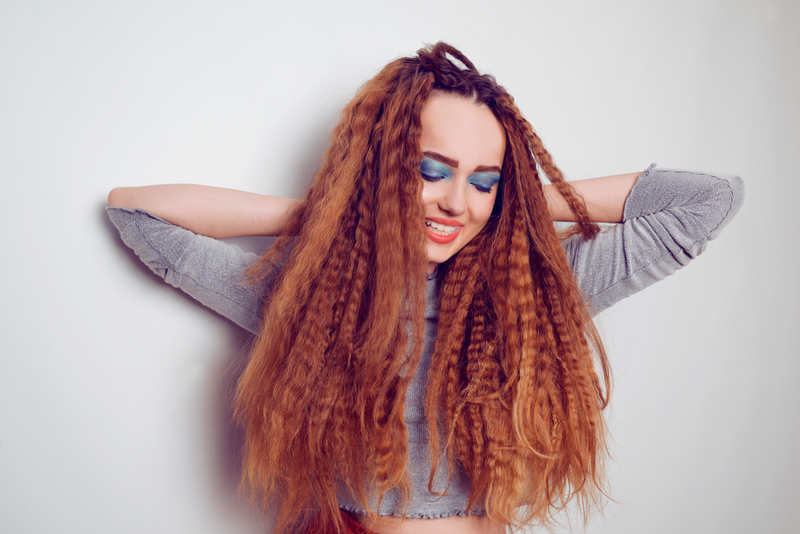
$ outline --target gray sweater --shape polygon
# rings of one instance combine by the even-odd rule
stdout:
[[[742,206],[744,188],[741,179],[735,176],[714,175],[678,170],[656,169],[654,164],[641,175],[626,201],[622,223],[610,226],[588,243],[575,236],[562,244],[577,279],[595,314],[676,271],[702,252],[708,241],[715,238]],[[256,256],[228,243],[195,234],[144,211],[109,207],[108,213],[125,243],[155,272],[169,283],[251,332],[257,331],[263,298],[271,289],[272,280],[260,289],[238,283],[243,271]],[[433,489],[447,492],[444,498],[430,493],[427,488],[430,471],[424,406],[427,372],[438,327],[438,279],[431,275],[428,284],[425,341],[420,363],[407,394],[405,418],[409,433],[409,470],[412,480],[412,494],[406,516],[420,518],[437,518],[464,514],[470,489],[462,485],[463,473],[456,474],[447,488],[447,474],[439,470]],[[382,500],[380,515],[402,515],[398,494],[390,493]],[[347,491],[339,491],[339,507],[356,512],[363,511]],[[483,509],[470,509],[471,514],[481,514]]]

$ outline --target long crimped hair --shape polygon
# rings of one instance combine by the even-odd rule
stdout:
[[[427,263],[421,176],[420,114],[431,94],[450,94],[489,108],[506,131],[507,141],[495,210],[482,232],[440,268],[439,330],[427,379],[426,413],[433,470],[446,469],[451,479],[459,462],[471,488],[468,510],[483,509],[490,518],[506,526],[549,522],[552,512],[576,497],[589,505],[601,486],[605,447],[602,411],[607,402],[609,372],[604,352],[549,215],[540,177],[543,171],[575,215],[578,231],[587,240],[597,232],[581,199],[565,181],[537,134],[515,105],[512,97],[490,75],[481,75],[460,51],[443,42],[392,62],[364,86],[344,109],[312,188],[282,228],[284,235],[251,271],[260,281],[281,264],[277,285],[264,303],[262,323],[237,390],[236,411],[246,430],[243,479],[267,505],[278,500],[277,531],[314,524],[344,531],[336,494],[346,490],[372,515],[387,491],[397,491],[406,504],[409,498],[408,433],[404,418],[406,392],[420,359],[423,341]],[[604,379],[597,377],[594,356]]]

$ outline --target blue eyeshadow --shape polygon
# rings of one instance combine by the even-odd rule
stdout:
[[[427,157],[423,159],[420,168],[420,172],[427,177],[448,179],[452,177],[452,171],[446,165]]]
[[[453,176],[453,171],[445,164],[428,157],[424,157],[420,166],[420,172],[425,180],[433,182],[443,179],[451,179]],[[500,174],[493,172],[477,172],[470,175],[467,179],[468,183],[485,192],[487,192],[501,180]]]
[[[468,176],[468,183],[484,188],[489,189],[495,185],[500,181],[500,175],[496,173],[476,173]]]

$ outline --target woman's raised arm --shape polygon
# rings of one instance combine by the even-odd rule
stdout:
[[[738,176],[659,168],[652,165],[642,173],[572,182],[586,201],[591,217],[600,222],[615,222],[587,242],[577,235],[565,240],[562,245],[578,282],[596,313],[673,273],[703,252],[708,242],[716,237],[741,208],[744,196],[744,184]],[[594,186],[610,187],[607,193],[597,190]]]
[[[136,187],[122,187],[113,189],[108,195],[108,206],[132,209],[140,208],[168,221],[198,234],[216,238],[224,238],[251,235],[279,235],[283,224],[291,210],[303,201],[293,199],[263,195],[230,189],[190,184],[173,184]]]

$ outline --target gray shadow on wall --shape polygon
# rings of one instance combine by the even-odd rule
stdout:
[[[227,334],[226,351],[218,356],[215,372],[209,378],[209,395],[214,401],[207,406],[207,416],[209,427],[214,430],[213,443],[214,458],[212,467],[216,472],[217,488],[218,501],[226,503],[224,512],[240,517],[244,515],[259,519],[269,525],[265,531],[271,532],[272,514],[262,515],[260,505],[256,503],[251,503],[250,496],[240,485],[245,434],[243,427],[237,424],[234,412],[234,402],[237,383],[247,363],[252,336],[228,320],[226,327]]]
[[[243,523],[256,525],[259,532],[272,532],[270,517],[263,518],[259,506],[251,506],[248,496],[239,489],[242,470],[242,453],[244,442],[244,429],[236,423],[234,412],[234,401],[236,385],[246,365],[252,335],[231,321],[219,315],[184,293],[169,285],[140,260],[133,250],[126,246],[103,207],[100,214],[101,222],[117,244],[116,251],[124,260],[120,262],[121,267],[145,283],[161,287],[175,298],[183,300],[187,305],[197,307],[214,316],[225,324],[225,351],[213,356],[213,363],[207,379],[199,393],[207,402],[202,409],[208,432],[197,438],[209,440],[205,449],[212,452],[208,464],[216,482],[211,489],[216,496],[220,514],[231,519],[232,524]],[[246,251],[261,252],[270,246],[275,239],[270,237],[245,237],[227,240]]]
[[[171,287],[164,288],[185,301],[189,306],[196,306],[217,317],[225,323],[226,340],[224,352],[214,357],[214,364],[204,388],[203,395],[209,402],[205,406],[208,434],[197,438],[210,440],[208,450],[213,451],[208,463],[216,483],[212,489],[220,506],[218,512],[231,520],[232,524],[246,523],[258,532],[272,532],[272,513],[267,512],[266,517],[262,516],[260,503],[251,506],[249,495],[240,489],[244,431],[236,422],[234,414],[234,400],[237,383],[246,365],[252,335],[229,320],[208,309],[188,295]],[[321,161],[322,156],[329,143],[329,135],[334,125],[332,116],[330,124],[322,123],[306,136],[305,148],[290,156],[297,171],[290,181],[295,185],[292,195],[303,199],[305,191],[312,183]],[[116,242],[118,253],[126,259],[120,263],[134,276],[142,278],[143,283],[165,286],[164,280],[149,269],[121,239],[116,228],[102,208],[100,216],[103,224]],[[261,253],[273,243],[276,238],[266,237],[241,237],[225,240],[248,252]],[[265,175],[270,166],[265,162]]]

